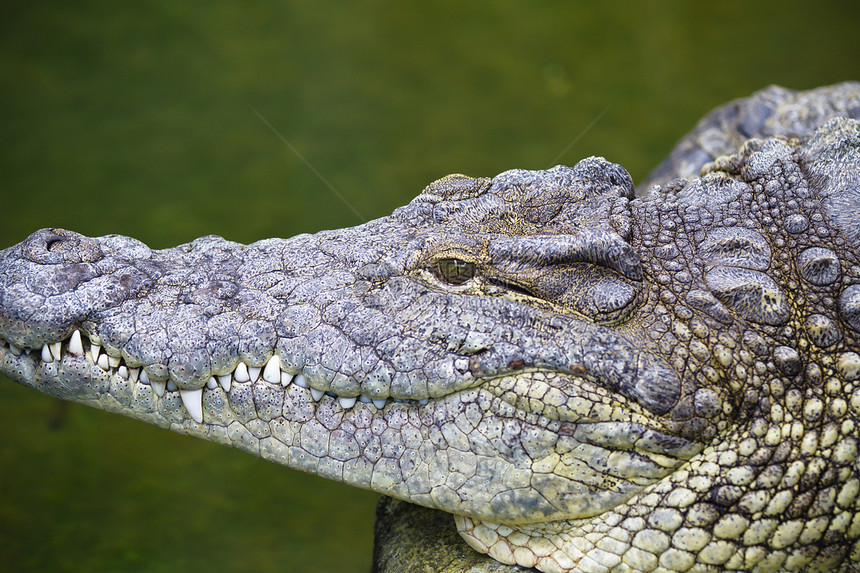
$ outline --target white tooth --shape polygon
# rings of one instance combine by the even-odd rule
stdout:
[[[129,373],[127,368],[124,365],[119,367],[117,373],[120,377],[124,379],[128,379],[129,377]]]
[[[74,330],[69,343],[68,349],[69,353],[74,355],[81,356],[84,354],[80,332],[78,330]]]
[[[210,389],[215,389],[218,385],[218,383],[214,376],[210,376],[210,377],[207,382],[206,386]]]
[[[167,391],[171,391],[172,392],[177,390],[177,386],[176,385],[172,380],[168,380],[166,383],[166,387]]]
[[[99,367],[103,370],[108,371],[109,369],[109,360],[107,354],[100,354],[98,358],[98,362],[97,363]]]
[[[140,371],[139,379],[141,383],[146,384],[150,384],[150,380],[146,372],[142,367]]]
[[[165,393],[166,381],[160,381],[156,380],[149,382],[152,388],[159,397],[163,397]]]
[[[180,390],[180,396],[182,401],[191,417],[198,423],[203,423],[202,396],[203,388],[196,388],[198,389],[188,390],[184,389]]]
[[[293,381],[297,386],[304,388],[309,388],[309,385],[306,379],[303,374],[299,374],[297,375],[296,375]]]
[[[22,354],[22,349],[14,344],[10,343],[9,345],[11,353],[14,355],[18,356]]]
[[[92,343],[90,349],[90,355],[92,363],[98,363],[100,353],[101,349],[101,346],[95,343]]]
[[[141,370],[139,369],[141,368],[133,368],[131,367],[127,370],[129,370],[129,376],[130,380],[134,382],[138,382]]]
[[[280,361],[277,354],[273,354],[266,364],[263,373],[263,379],[273,384],[277,384],[281,382]]]
[[[372,400],[373,405],[378,409],[380,409],[384,408],[386,403],[386,399],[376,399]]]
[[[111,368],[116,368],[120,365],[121,358],[119,357],[108,356],[108,361]]]
[[[256,381],[259,379],[262,368],[258,367],[249,366],[248,369],[249,373],[249,377],[252,382]]]
[[[427,405],[429,401],[429,398],[425,398],[420,400],[419,399],[418,404],[421,406]]]
[[[371,403],[371,399],[368,397],[364,395],[361,395],[358,397],[360,402],[365,403]]]
[[[342,408],[347,409],[353,408],[357,400],[357,397],[339,397],[338,400]]]
[[[60,361],[62,358],[61,342],[57,342],[49,345],[49,349],[55,361]]]
[[[231,388],[232,382],[232,377],[231,373],[226,375],[218,376],[217,379],[222,388],[225,392],[229,392]]]
[[[282,386],[287,387],[293,381],[294,377],[293,375],[286,372],[281,372],[280,377],[280,379]]]
[[[50,350],[47,344],[44,344],[41,351],[41,357],[42,361],[47,362],[52,362],[53,360]]]
[[[238,382],[246,382],[250,380],[250,378],[247,366],[244,362],[240,362],[236,368],[234,374],[233,373],[234,379]]]
[[[311,393],[313,398],[315,401],[319,401],[322,397],[324,395],[324,391],[318,390],[314,388],[310,388]]]

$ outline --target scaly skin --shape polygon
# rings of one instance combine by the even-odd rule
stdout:
[[[845,570],[860,559],[860,477],[857,473],[860,360],[860,224],[860,123],[834,119],[805,140],[751,140],[736,154],[718,158],[699,179],[671,181],[636,200],[627,171],[598,157],[542,172],[508,171],[490,180],[454,175],[438,181],[393,215],[354,228],[240,245],[213,236],[159,252],[125,236],[90,238],[57,229],[40,231],[0,255],[0,371],[28,387],[233,446],[279,463],[454,514],[460,533],[472,546],[500,561],[551,571]]]

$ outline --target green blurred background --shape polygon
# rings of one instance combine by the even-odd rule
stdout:
[[[451,171],[489,177],[508,168],[542,168],[596,154],[625,165],[638,182],[710,108],[773,83],[801,89],[860,77],[860,2],[737,2],[437,2],[427,5],[388,1],[248,2],[5,2],[0,30],[0,170],[3,174],[0,247],[11,246],[39,227],[60,226],[91,235],[122,232],[160,249],[213,233],[241,242],[359,224],[362,220],[288,147],[292,145],[366,220],[382,216],[410,200],[425,184]],[[0,562],[1,571],[257,571],[369,571],[375,495],[281,468],[244,454],[79,406],[67,407],[4,380],[0,384]]]

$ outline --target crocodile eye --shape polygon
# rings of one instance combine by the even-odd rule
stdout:
[[[433,271],[439,280],[448,284],[459,286],[474,278],[476,271],[475,263],[465,261],[460,259],[453,258],[439,259],[433,266]]]

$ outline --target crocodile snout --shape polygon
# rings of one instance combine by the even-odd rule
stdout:
[[[0,252],[0,334],[12,343],[25,348],[37,348],[48,342],[64,338],[87,317],[106,308],[117,305],[145,288],[151,281],[149,275],[135,266],[134,260],[123,254],[123,247],[132,255],[143,248],[139,242],[113,235],[100,238],[91,238],[68,230],[47,228],[37,231],[17,245]]]

